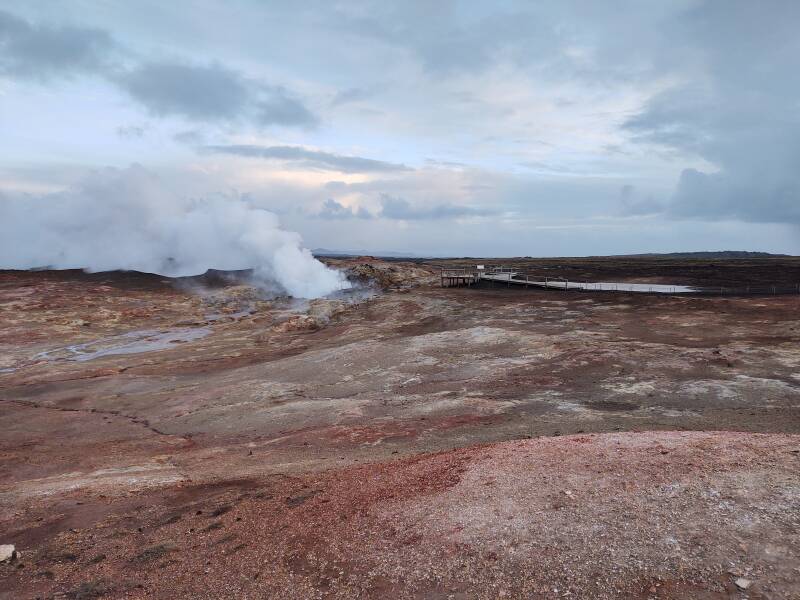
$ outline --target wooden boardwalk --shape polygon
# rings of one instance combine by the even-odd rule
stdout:
[[[581,282],[569,281],[563,278],[545,278],[542,282],[541,278],[532,277],[529,275],[511,271],[503,272],[487,273],[481,276],[481,279],[510,285],[558,290],[605,291],[618,291],[642,293],[663,293],[672,294],[695,293],[701,290],[690,286],[676,285],[650,284],[617,282]]]
[[[442,287],[471,286],[483,281],[491,282],[495,285],[517,286],[568,291],[611,291],[672,294],[697,293],[703,291],[698,288],[688,286],[674,285],[611,282],[582,282],[572,281],[559,277],[543,277],[521,272],[512,268],[497,267],[486,269],[482,267],[469,268],[442,268],[441,275]]]
[[[587,289],[585,284],[571,282],[558,278],[546,278],[543,282],[536,278],[531,279],[529,275],[521,275],[514,270],[494,269],[487,271],[481,269],[457,268],[441,269],[441,287],[471,286],[481,281],[488,281],[517,285],[538,287],[550,289],[577,290]]]
[[[582,290],[586,289],[585,284],[574,282],[570,282],[564,279],[558,278],[553,279],[547,278],[543,281],[536,278],[532,279],[527,275],[520,276],[516,272],[512,272],[489,273],[483,274],[480,278],[484,280],[505,283],[508,285],[519,285],[527,287],[538,287],[548,289],[575,290]]]

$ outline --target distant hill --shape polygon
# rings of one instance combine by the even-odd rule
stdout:
[[[621,255],[627,257],[671,258],[682,259],[731,259],[754,258],[787,257],[791,255],[781,254],[775,254],[764,252],[738,251],[706,251],[702,252],[684,252],[662,253],[649,253],[641,254]]]
[[[707,260],[777,258],[783,258],[792,257],[792,255],[763,252],[743,251],[728,251],[719,251],[681,252],[663,253],[648,253],[616,255],[575,256],[557,257],[553,256],[547,257],[493,257],[499,260],[514,258],[523,258],[527,259],[536,258],[636,258],[690,259]],[[479,257],[462,257],[446,255],[437,256],[423,255],[407,252],[393,251],[335,250],[323,248],[316,248],[311,251],[315,256],[326,257],[347,257],[370,256],[378,258],[415,259],[429,258],[450,259],[477,260]],[[482,257],[486,259],[490,257]]]

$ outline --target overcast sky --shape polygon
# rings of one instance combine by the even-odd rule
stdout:
[[[454,2],[335,2],[39,0],[30,2],[0,0],[0,199],[49,195],[112,172],[122,186],[145,170],[174,192],[191,198],[234,194],[275,212],[285,227],[300,233],[308,247],[437,255],[549,256],[732,249],[800,253],[800,2],[718,0]]]

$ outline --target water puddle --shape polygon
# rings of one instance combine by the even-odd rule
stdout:
[[[588,290],[609,291],[620,291],[650,293],[691,293],[700,291],[697,287],[678,285],[650,284],[624,283],[601,282],[599,283],[581,283],[582,289]]]
[[[211,329],[207,327],[196,328],[161,330],[143,330],[130,332],[116,336],[112,336],[89,342],[71,345],[39,353],[32,358],[35,360],[62,360],[84,362],[107,356],[136,354],[172,348],[177,344],[189,342],[202,338],[211,333]]]

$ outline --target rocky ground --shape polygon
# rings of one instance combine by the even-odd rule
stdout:
[[[329,261],[368,288],[311,303],[268,297],[240,275],[174,280],[143,274],[87,274],[75,272],[0,272],[0,544],[14,544],[19,556],[0,565],[0,598],[189,597],[237,598],[388,597],[441,598],[800,598],[800,347],[800,296],[676,297],[608,293],[438,287],[438,263],[342,258]],[[592,264],[572,265],[591,275]],[[646,277],[661,278],[656,264]],[[736,279],[729,261],[725,276]]]

